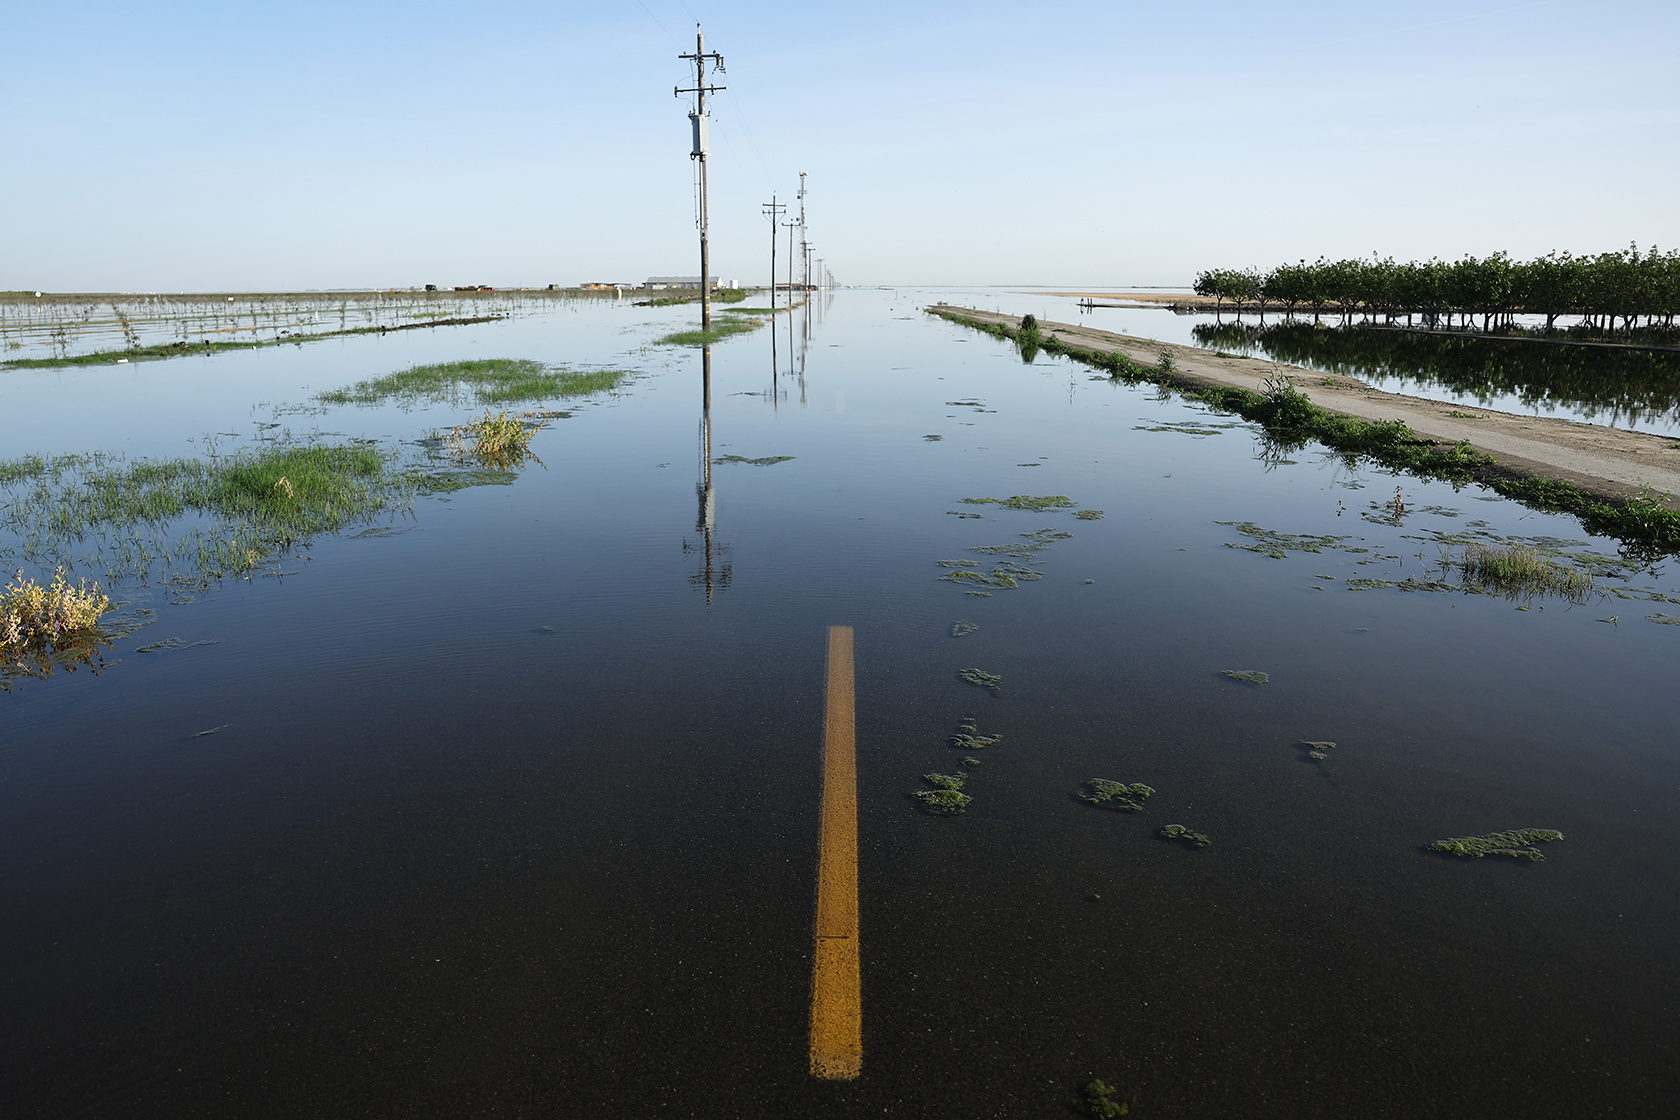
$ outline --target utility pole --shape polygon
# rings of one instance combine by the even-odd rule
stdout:
[[[771,247],[770,298],[772,312],[775,306],[775,268],[777,233],[777,223],[779,214],[787,209],[785,204],[778,205],[774,193],[771,202],[763,205],[763,212],[770,220],[772,236]],[[791,303],[791,291],[789,297]]]
[[[801,240],[802,274],[805,288],[808,292],[810,285],[809,256],[809,243],[806,239],[807,235],[805,208],[806,189],[805,184],[807,173],[802,171],[800,175],[801,184],[798,194],[800,208],[799,225]]]
[[[720,91],[728,87],[706,85],[705,64],[711,58],[718,73],[724,73],[722,56],[714,52],[709,54],[704,49],[703,35],[697,22],[695,54],[680,54],[680,58],[694,61],[696,68],[696,87],[674,89],[674,96],[690,93],[697,94],[697,109],[690,111],[693,145],[691,160],[698,160],[699,178],[699,223],[701,274],[700,278],[702,329],[709,328],[710,319],[707,190],[708,119],[705,102],[707,93]]]
[[[793,284],[794,261],[793,246],[793,232],[798,223],[791,220],[782,224],[789,229],[789,236],[790,250],[788,266],[788,285],[790,317],[791,315],[791,295]]]

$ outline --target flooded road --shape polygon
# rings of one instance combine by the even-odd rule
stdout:
[[[116,447],[136,455],[190,455],[205,432],[252,442],[271,424],[404,448],[467,414],[446,404],[298,409],[317,393],[421,362],[500,356],[632,371],[619,389],[564,404],[515,481],[417,497],[411,509],[317,539],[292,559],[184,596],[157,577],[115,595],[157,619],[111,647],[105,670],[20,680],[0,701],[0,872],[4,885],[0,1099],[18,1116],[1055,1116],[1099,1078],[1148,1117],[1657,1115],[1673,1097],[1680,882],[1673,564],[1629,562],[1567,517],[1267,444],[1245,423],[1045,355],[1026,366],[1009,344],[919,313],[951,292],[852,292],[711,349],[709,408],[700,351],[655,344],[694,312],[584,304],[493,324],[89,371],[0,373],[0,407],[26,400],[40,424],[8,429],[0,457]],[[813,982],[833,627],[852,633],[861,1052],[856,1078],[813,1077]],[[1579,603],[1463,593],[1442,561],[1469,542],[1519,539],[1561,549],[1595,572],[1600,593]],[[1526,827],[1561,831],[1540,860],[1440,854],[1431,842]],[[1139,812],[1093,802],[1092,778],[1150,787]],[[962,813],[932,812],[930,775],[961,778]],[[128,411],[78,421],[79,404],[109,391]],[[1212,839],[1206,848],[1161,833],[1175,823]]]

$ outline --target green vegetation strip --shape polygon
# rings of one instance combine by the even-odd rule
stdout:
[[[1267,383],[1265,392],[1207,383],[1197,378],[1139,366],[1124,354],[1069,346],[1053,334],[1042,347],[1107,371],[1112,378],[1129,382],[1150,381],[1178,390],[1217,409],[1259,423],[1279,444],[1301,446],[1313,439],[1339,453],[1352,465],[1363,459],[1426,478],[1444,480],[1456,486],[1476,482],[1532,508],[1576,515],[1588,533],[1618,538],[1633,553],[1649,556],[1680,552],[1680,513],[1666,507],[1665,496],[1645,488],[1618,501],[1603,499],[1565,481],[1520,474],[1472,447],[1467,441],[1445,445],[1417,436],[1402,420],[1372,421],[1331,412],[1316,405],[1285,379]],[[1001,338],[1014,337],[1006,328],[942,309],[929,308],[929,313]]]
[[[712,323],[711,327],[674,332],[657,340],[654,345],[693,346],[710,345],[732,336],[752,331],[763,325],[764,319],[731,319]]]
[[[616,389],[628,375],[627,371],[606,369],[581,371],[552,367],[536,360],[495,358],[420,365],[317,395],[317,399],[326,404],[378,405],[392,400],[404,405],[424,403],[471,403],[474,407],[582,396]]]

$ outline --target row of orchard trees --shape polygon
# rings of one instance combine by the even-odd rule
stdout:
[[[1197,274],[1194,293],[1215,299],[1218,312],[1228,299],[1239,309],[1281,307],[1290,317],[1309,308],[1316,319],[1331,310],[1350,323],[1356,314],[1391,320],[1403,314],[1410,326],[1413,315],[1470,328],[1479,318],[1482,331],[1511,325],[1516,314],[1543,315],[1549,333],[1560,316],[1580,316],[1587,326],[1597,331],[1632,330],[1643,318],[1645,325],[1672,328],[1680,305],[1680,251],[1659,252],[1655,247],[1642,254],[1635,244],[1624,251],[1578,256],[1556,252],[1521,263],[1500,252],[1479,260],[1471,255],[1450,264],[1437,260],[1399,264],[1386,257],[1282,265],[1272,270],[1210,270]]]

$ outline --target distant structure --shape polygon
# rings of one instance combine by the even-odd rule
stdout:
[[[702,279],[698,276],[654,276],[647,279],[644,284],[644,288],[653,289],[676,288],[700,288]],[[720,287],[734,289],[739,286],[737,280],[720,281],[715,275],[709,278],[709,286],[713,288]]]

